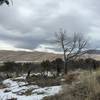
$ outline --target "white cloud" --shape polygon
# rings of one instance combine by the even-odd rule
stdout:
[[[44,1],[38,0],[28,0],[30,1],[24,0],[14,0],[13,2],[14,4],[9,7],[5,6],[5,5],[0,7],[0,38],[5,44],[5,42],[16,48],[31,49],[33,49],[39,46],[44,43],[45,45],[46,40],[53,37],[54,36],[53,34],[54,32],[59,30],[59,28],[63,28],[67,30],[69,32],[81,32],[87,34],[91,37],[91,41],[93,42],[94,46],[94,48],[97,42],[93,41],[96,39],[99,41],[100,41],[99,36],[100,28],[99,30],[100,24],[100,20],[99,22],[100,16],[100,1],[96,0],[74,0],[76,1],[70,0],[42,0]],[[46,48],[44,48],[42,46],[41,50]]]
[[[48,45],[44,44],[46,45],[43,44],[38,45],[40,46],[36,46],[38,47],[34,49],[34,51],[45,52],[54,53],[56,53],[59,54],[57,53],[61,54],[63,52],[58,52],[54,50],[53,51],[54,46]]]
[[[21,51],[26,51],[31,52],[33,51],[29,49],[17,48],[13,46],[12,45],[2,41],[0,41],[0,50],[8,50]]]

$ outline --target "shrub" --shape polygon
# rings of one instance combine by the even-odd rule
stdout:
[[[48,75],[48,73],[51,68],[50,69],[51,64],[49,60],[48,60],[41,62],[41,71],[44,76],[46,71]]]
[[[56,58],[56,59],[52,61],[52,64],[53,68],[57,73],[56,77],[57,76],[59,76],[59,75],[62,71],[64,62],[63,61],[61,58]]]

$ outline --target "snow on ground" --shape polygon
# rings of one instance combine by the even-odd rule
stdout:
[[[4,83],[7,87],[8,88],[0,89],[0,100],[5,100],[10,99],[14,97],[15,98],[17,98],[17,100],[41,100],[43,97],[52,95],[56,94],[61,90],[61,86],[56,86],[46,87],[42,88],[36,85],[29,85],[27,86],[25,82],[20,82],[14,81],[10,79],[7,79],[3,81],[3,85]],[[28,96],[24,95],[26,94],[22,95],[24,93],[26,93],[24,92],[28,90],[32,90],[32,94]],[[21,76],[20,78],[22,78]]]

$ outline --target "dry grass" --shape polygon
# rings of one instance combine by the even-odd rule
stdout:
[[[46,97],[42,100],[100,100],[100,69],[98,69],[98,70],[90,72],[89,71],[85,71],[82,73],[81,73],[80,77],[80,81],[76,83],[74,83],[71,85],[67,85],[63,86],[63,88],[61,92],[61,93],[58,94],[54,96]]]
[[[21,95],[29,96],[33,95],[32,94],[33,89],[28,89],[28,90],[22,93]]]
[[[71,84],[73,82],[79,81],[78,80],[80,73],[69,73],[68,75],[64,75],[63,77],[65,81],[64,82],[68,84]]]
[[[47,77],[43,77],[38,75],[39,76],[32,75],[34,76],[31,76],[28,80],[29,84],[37,85],[41,87],[52,86],[62,85],[61,84],[60,78]]]
[[[0,83],[0,89],[3,89],[8,87],[6,86],[2,83]]]

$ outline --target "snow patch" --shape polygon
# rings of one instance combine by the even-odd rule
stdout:
[[[17,100],[41,100],[43,97],[57,94],[61,90],[61,86],[56,86],[46,87],[42,88],[36,85],[24,85],[27,83],[23,82],[20,82],[14,81],[11,79],[7,79],[3,81],[3,84],[7,86],[7,88],[1,89],[0,90],[0,100],[5,100],[13,98],[17,98]],[[27,91],[28,90],[32,90],[32,94],[28,96],[24,95],[21,94]],[[19,77],[15,79],[20,79],[21,78],[22,80],[22,77]]]

